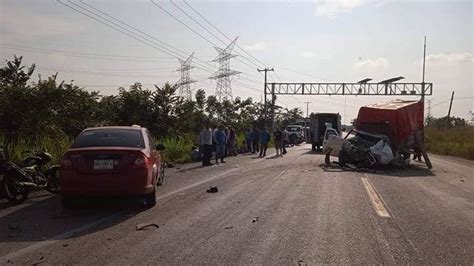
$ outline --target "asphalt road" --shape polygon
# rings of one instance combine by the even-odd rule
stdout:
[[[344,171],[336,167],[325,169],[322,165],[325,157],[310,151],[310,145],[303,145],[292,149],[282,158],[271,157],[260,159],[253,155],[242,155],[228,159],[228,163],[204,168],[195,163],[168,170],[164,186],[158,188],[157,206],[150,209],[139,209],[132,203],[112,200],[88,203],[77,210],[62,210],[58,197],[40,193],[24,204],[12,207],[0,200],[0,265],[41,263],[48,264],[120,265],[127,264],[220,264],[302,264],[336,263],[341,264],[474,264],[474,162],[432,155],[434,170],[428,171],[424,165],[416,163],[408,169],[368,173]],[[208,186],[218,186],[219,193],[206,193]],[[145,225],[151,223],[160,226],[136,230],[136,226]],[[270,157],[275,150],[269,149]]]

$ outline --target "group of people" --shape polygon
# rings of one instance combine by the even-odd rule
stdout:
[[[258,152],[260,157],[265,157],[268,145],[271,140],[272,136],[265,126],[261,131],[256,126],[251,129],[247,129],[245,133],[245,139],[247,147],[247,151],[254,154]],[[284,129],[276,128],[273,133],[273,138],[277,156],[282,156],[287,153],[286,149],[286,145],[288,142],[288,132]]]
[[[207,124],[205,124],[199,136],[199,150],[202,156],[202,166],[208,166],[213,165],[211,162],[213,152],[215,152],[215,163],[225,163],[224,158],[228,156],[237,156],[237,135],[235,129],[221,125],[213,129]],[[251,129],[249,128],[245,130],[245,138],[242,149],[238,152],[246,152],[255,154],[259,154],[259,157],[265,157],[268,145],[271,140],[273,134],[273,138],[276,151],[276,156],[282,156],[287,153],[285,146],[288,142],[288,132],[284,129],[276,128],[271,135],[266,127],[259,129],[255,126]]]
[[[207,166],[214,165],[211,163],[212,153],[214,150],[215,154],[215,163],[218,164],[220,159],[220,163],[226,163],[224,159],[227,156],[237,156],[237,152],[236,145],[237,137],[235,129],[226,127],[224,125],[220,125],[219,127],[212,129],[209,125],[205,125],[199,136],[199,142],[200,150],[202,153],[202,162],[203,166]]]

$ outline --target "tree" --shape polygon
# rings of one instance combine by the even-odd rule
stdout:
[[[152,128],[161,135],[168,135],[173,132],[175,132],[174,127],[177,121],[176,114],[177,107],[183,103],[183,99],[176,95],[177,87],[178,86],[167,83],[160,87],[155,85],[156,90],[153,94],[152,100],[155,106],[154,119],[154,124]]]
[[[195,96],[198,109],[202,111],[203,110],[204,110],[206,102],[206,94],[204,90],[202,89],[200,89],[196,91]]]

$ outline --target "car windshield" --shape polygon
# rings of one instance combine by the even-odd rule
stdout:
[[[144,148],[145,146],[141,131],[137,130],[127,129],[98,129],[94,130],[87,130],[78,136],[70,148],[98,147],[123,147]]]

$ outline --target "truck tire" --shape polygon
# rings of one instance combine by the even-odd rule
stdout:
[[[312,151],[316,151],[316,146],[313,142],[312,145]]]

